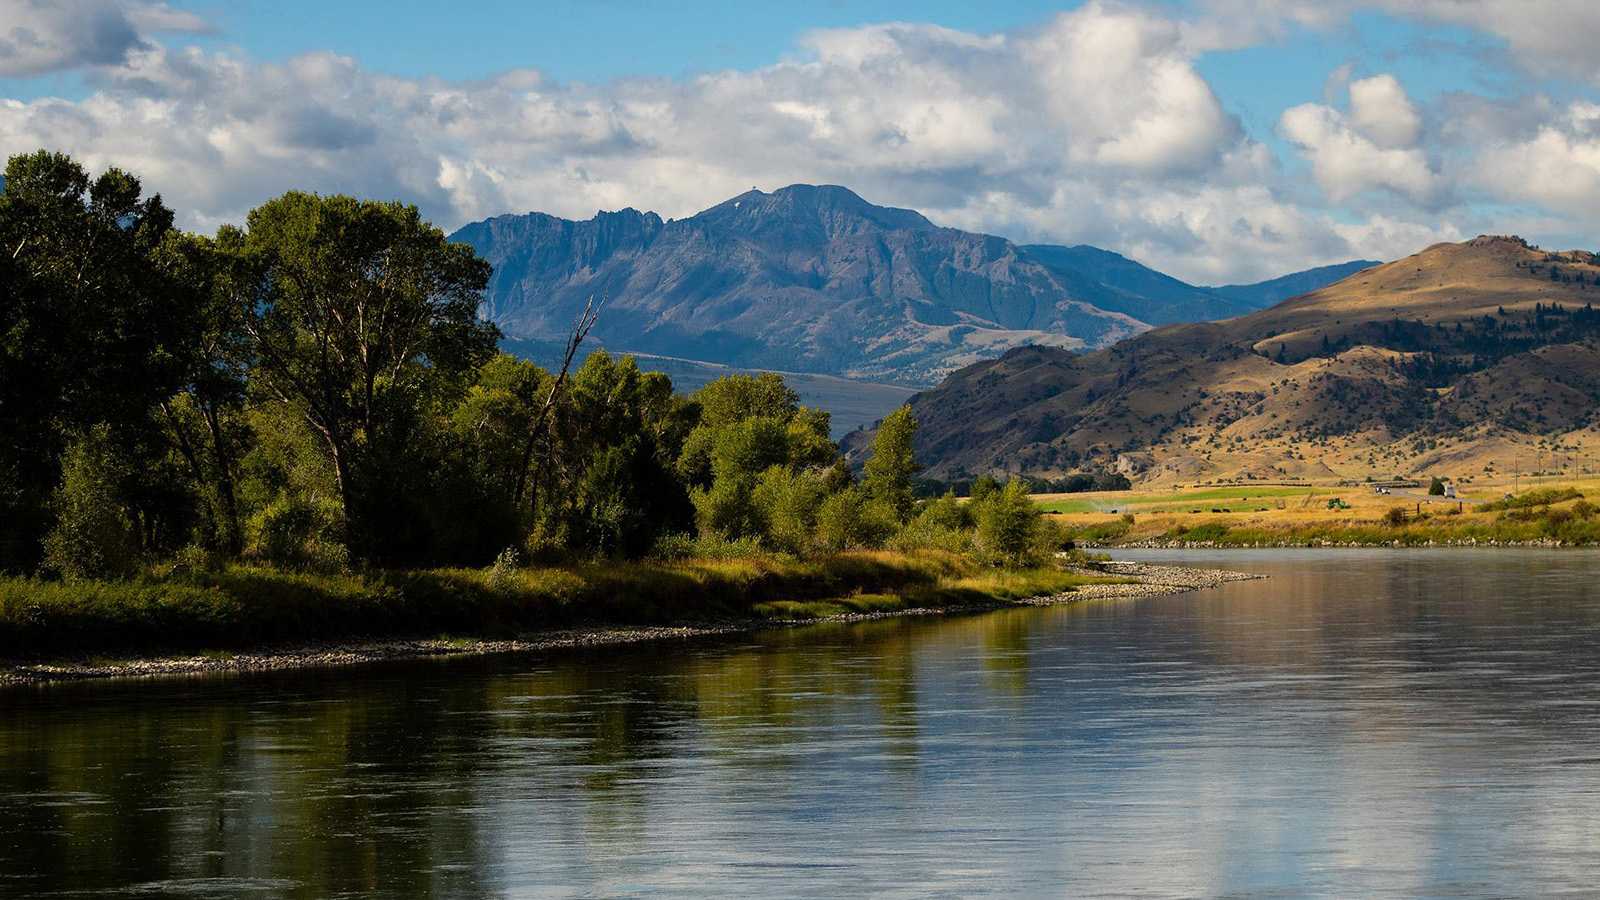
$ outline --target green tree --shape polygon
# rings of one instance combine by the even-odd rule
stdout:
[[[863,467],[862,487],[871,498],[886,505],[901,522],[908,521],[915,507],[915,497],[912,480],[920,468],[915,459],[913,444],[917,423],[908,406],[904,406],[883,418],[874,439],[872,454]]]
[[[425,474],[426,462],[409,456],[428,405],[443,395],[464,393],[476,368],[492,354],[498,332],[476,314],[491,268],[465,245],[450,243],[442,232],[423,220],[415,206],[291,192],[250,212],[244,249],[258,264],[266,282],[246,324],[260,359],[255,380],[268,395],[293,409],[319,437],[331,463],[349,541],[358,557],[401,562],[412,510],[405,508],[406,478]]]
[[[139,180],[115,168],[93,178],[70,156],[41,152],[10,158],[0,199],[0,373],[0,569],[29,569],[40,560],[41,538],[53,519],[51,495],[61,478],[61,454],[72,437],[104,424],[115,441],[140,439],[152,426],[149,409],[177,389],[191,354],[191,293],[178,289],[161,250],[173,230],[173,215],[158,196],[144,198]]]
[[[1020,479],[1011,479],[1001,490],[992,493],[976,505],[974,512],[977,523],[977,539],[980,549],[998,562],[1015,566],[1029,563],[1030,550],[1034,547],[1040,512],[1029,496],[1026,484]]]
[[[127,473],[127,464],[115,454],[106,428],[102,427],[87,431],[71,444],[65,456],[62,480],[54,492],[55,524],[44,539],[45,567],[67,580],[79,580],[132,574],[137,562],[137,540],[134,525],[127,515],[120,486]]]
[[[1436,476],[1432,478],[1428,493],[1432,496],[1443,496],[1446,492],[1446,485],[1443,479]]]

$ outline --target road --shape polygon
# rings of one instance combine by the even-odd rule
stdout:
[[[1452,503],[1475,504],[1490,502],[1488,498],[1478,498],[1460,497],[1450,498],[1422,493],[1404,492],[1391,490],[1387,496],[1391,496],[1426,501],[1434,501],[1444,503]]]

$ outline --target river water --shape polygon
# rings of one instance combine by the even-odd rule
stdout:
[[[0,897],[798,897],[1435,898],[1600,896],[1600,554],[1583,551],[1273,551],[1125,553],[1126,557],[1262,571],[1271,578],[1178,596],[780,631],[741,637],[545,655],[412,663],[361,669],[31,688],[0,692]]]

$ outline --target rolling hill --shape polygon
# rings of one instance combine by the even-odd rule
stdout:
[[[916,211],[875,206],[844,187],[795,185],[769,193],[752,190],[686,219],[672,220],[628,208],[576,222],[540,213],[498,217],[463,227],[452,238],[469,244],[496,267],[484,310],[510,337],[536,343],[562,339],[591,295],[607,294],[607,305],[592,338],[609,349],[726,366],[830,375],[857,380],[928,386],[961,367],[1027,344],[1090,351],[1170,321],[1218,318],[1250,311],[1252,302],[1185,284],[1109,252],[1089,247],[1019,246],[1003,238],[937,226]]]
[[[1514,237],[1481,237],[1464,243],[1439,245],[1237,319],[1162,327],[1085,356],[1034,346],[964,368],[910,402],[920,424],[917,451],[936,478],[990,472],[1041,474],[1116,468],[1151,482],[1240,478],[1271,479],[1427,473],[1462,475],[1531,466],[1538,455],[1580,466],[1600,442],[1600,311],[1600,258],[1585,251],[1547,253]],[[858,459],[872,434],[858,431],[847,440]]]

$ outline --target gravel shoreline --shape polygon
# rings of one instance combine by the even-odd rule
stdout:
[[[976,606],[922,608],[793,620],[747,619],[668,626],[593,626],[545,631],[510,640],[430,639],[342,642],[216,654],[42,663],[0,662],[0,686],[108,678],[150,678],[345,666],[412,659],[532,652],[693,638],[826,623],[852,623],[891,618],[958,614],[1005,608],[1054,605],[1092,600],[1179,594],[1231,582],[1266,577],[1242,572],[1113,560],[1094,569],[1074,569],[1077,575],[1138,579],[1127,583],[1086,585],[1064,594]]]

